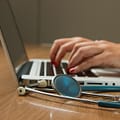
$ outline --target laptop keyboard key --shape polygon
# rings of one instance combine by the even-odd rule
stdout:
[[[80,72],[76,74],[81,77],[86,75],[85,74],[84,72]]]
[[[54,74],[53,69],[53,65],[49,62],[47,62],[47,75],[49,76],[53,76]]]
[[[63,74],[62,67],[61,66],[57,66],[56,69],[56,74]]]
[[[40,76],[44,76],[44,62],[41,62],[41,67],[40,72]]]
[[[95,75],[91,70],[87,70],[85,71],[84,71],[86,75],[86,76],[91,77],[97,77],[97,75]]]

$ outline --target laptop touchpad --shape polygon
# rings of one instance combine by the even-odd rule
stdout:
[[[120,69],[110,68],[100,68],[102,69],[98,68],[93,68],[90,70],[98,76],[111,77],[120,77]]]

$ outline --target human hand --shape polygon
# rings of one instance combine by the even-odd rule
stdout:
[[[70,55],[69,59],[68,68],[70,73],[76,73],[92,67],[98,66],[101,67],[105,67],[120,68],[120,44],[116,43],[108,42],[110,41],[101,40],[97,41],[93,41],[89,39],[80,37],[73,37],[75,38],[71,38],[59,39],[54,42],[52,47],[50,51],[50,57],[52,62],[57,66],[58,66],[61,60],[67,52],[71,52]]]
[[[61,60],[65,55],[67,52],[71,52],[73,50],[74,46],[78,44],[79,43],[91,41],[91,40],[86,38],[80,37],[74,37],[70,38],[66,38],[60,39],[55,40],[51,48],[50,53],[50,58],[53,64],[55,64],[55,66],[58,66],[59,65]]]
[[[91,41],[77,44],[73,49],[70,56],[68,66],[70,74],[71,73],[76,73],[82,71],[86,69],[90,69],[89,68],[98,66],[99,67],[107,67],[116,68],[120,68],[120,44],[116,43],[108,42],[110,41],[101,40],[99,41]]]

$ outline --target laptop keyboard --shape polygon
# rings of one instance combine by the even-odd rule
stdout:
[[[40,67],[38,72],[39,72],[39,75],[42,76],[53,76],[61,74],[68,74],[72,76],[85,77],[83,76],[94,77],[98,77],[90,70],[86,70],[82,72],[80,72],[76,74],[72,74],[68,73],[67,68],[67,63],[65,62],[63,62],[59,65],[61,66],[56,67],[52,64],[51,63],[50,61],[38,61],[40,62],[38,66],[37,67],[39,66]],[[30,75],[30,70],[33,66],[33,63],[35,63],[31,61],[29,62],[28,62],[22,66],[22,67],[18,73],[18,76],[21,76],[23,74]]]
[[[97,77],[91,70],[87,70],[82,72],[80,72],[76,74],[72,74],[68,73],[67,68],[67,63],[63,62],[59,65],[61,66],[55,67],[55,66],[51,64],[52,63],[48,61],[46,62],[41,62],[40,76],[44,76],[46,71],[46,76],[52,76],[62,74],[68,74],[74,76],[80,76],[80,77],[84,76],[93,77]]]

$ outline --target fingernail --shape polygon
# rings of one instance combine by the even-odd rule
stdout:
[[[60,66],[59,65],[58,63],[54,61],[55,68],[56,67]]]
[[[69,73],[74,73],[75,71],[74,67],[73,69],[72,67],[70,70],[69,68]]]
[[[55,62],[51,60],[51,64],[55,64]]]
[[[60,65],[56,63],[55,62],[55,67],[58,67]]]

